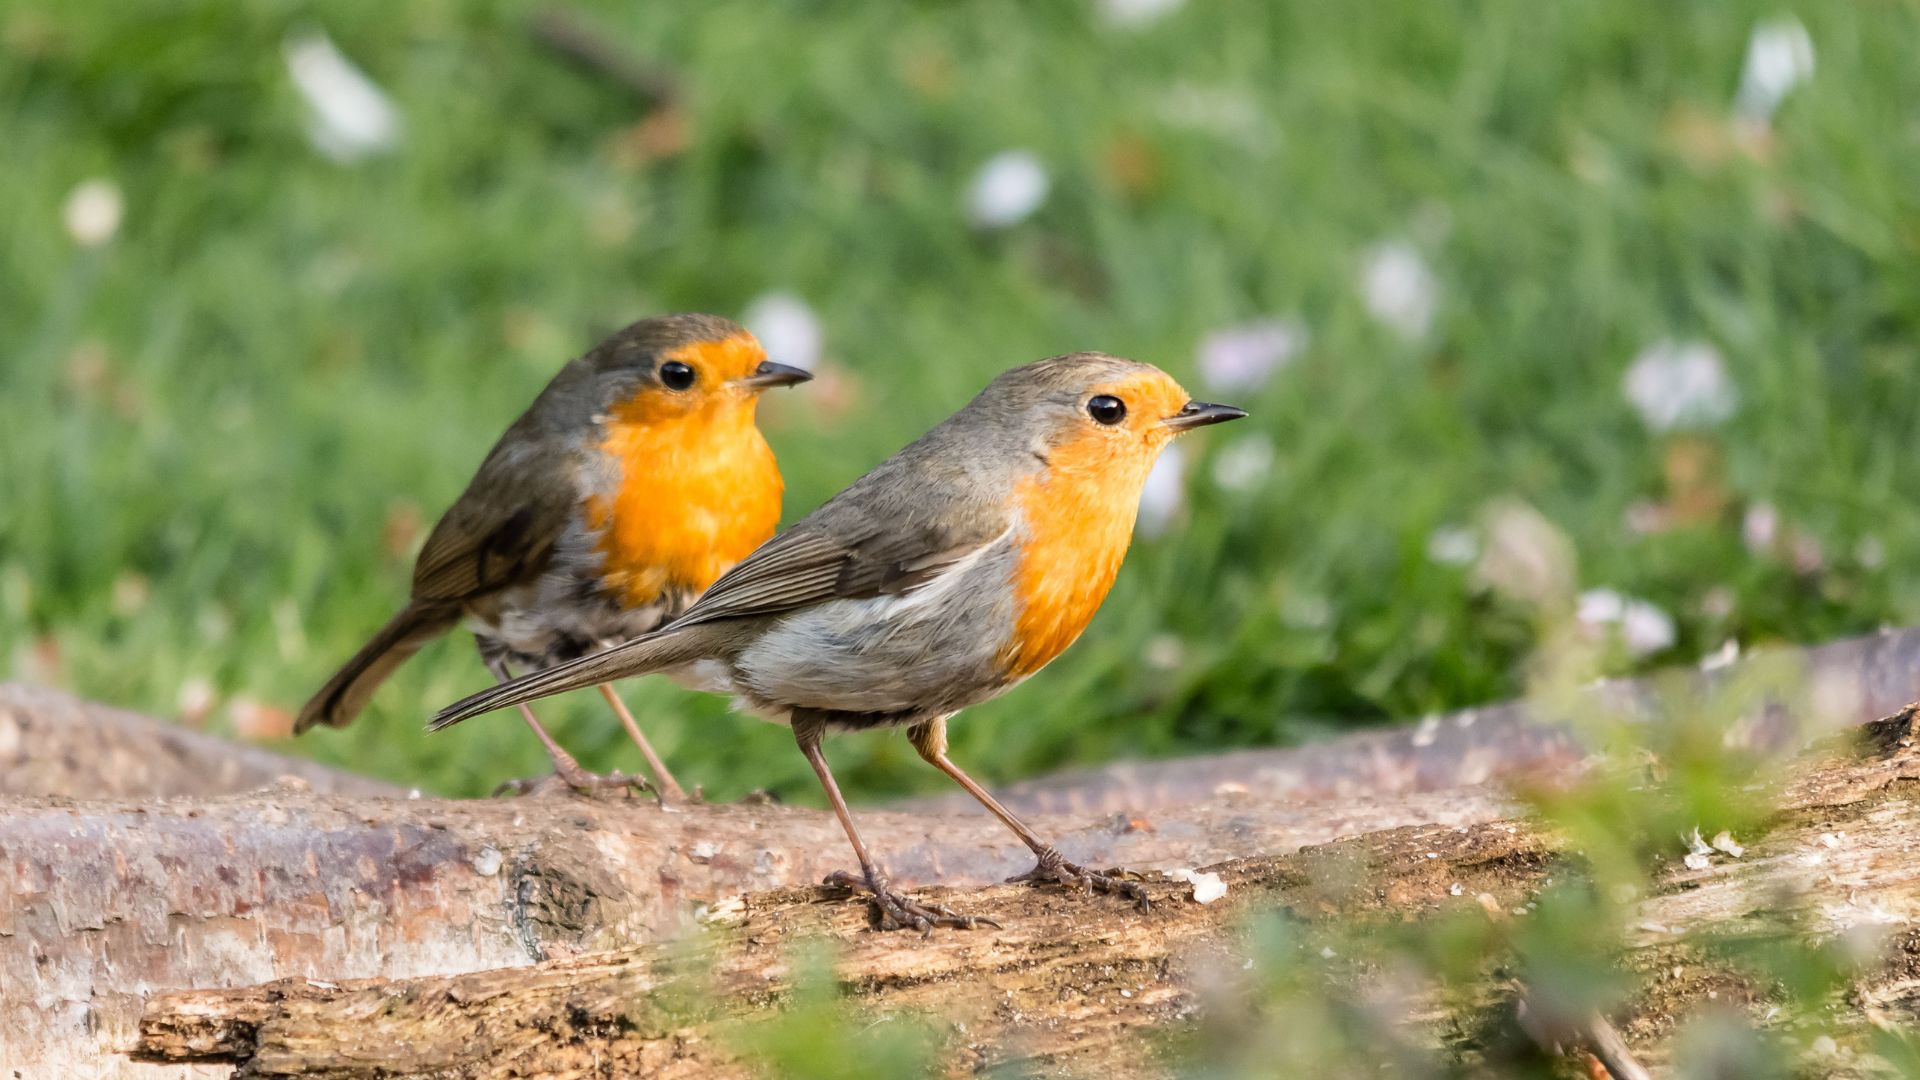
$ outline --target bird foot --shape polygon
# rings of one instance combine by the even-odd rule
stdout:
[[[1006,880],[1010,882],[1056,883],[1079,888],[1088,895],[1099,893],[1122,896],[1134,903],[1138,911],[1145,913],[1150,907],[1147,891],[1138,881],[1140,874],[1119,867],[1097,872],[1067,861],[1058,852],[1049,848],[1040,853],[1036,866],[1028,872]]]
[[[563,767],[548,775],[535,779],[516,779],[503,782],[492,792],[496,797],[505,795],[542,797],[570,793],[592,797],[606,791],[626,792],[630,791],[645,792],[652,789],[644,778],[625,774],[617,770],[604,775],[594,773],[575,765],[571,769]]]
[[[963,915],[942,904],[924,904],[892,888],[877,871],[869,870],[861,877],[841,870],[829,875],[823,882],[826,886],[868,891],[871,905],[869,919],[872,929],[888,931],[912,928],[920,931],[923,936],[929,935],[935,927],[972,930],[984,926],[1000,929],[1001,925],[990,917]]]

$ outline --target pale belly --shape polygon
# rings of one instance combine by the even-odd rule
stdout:
[[[842,715],[828,722],[837,728],[912,723],[951,713],[1002,693],[1011,686],[1002,657],[1014,619],[1008,589],[997,585],[1009,570],[1010,557],[993,550],[978,562],[928,588],[906,595],[835,601],[808,608],[772,624],[734,657],[724,675],[740,707],[757,715],[783,722],[795,708]],[[720,672],[705,672],[710,682]]]
[[[598,589],[583,586],[580,578],[551,571],[533,584],[510,590],[489,599],[486,607],[470,609],[465,624],[483,643],[504,650],[519,667],[538,668],[597,651],[655,630],[690,604],[692,597],[674,593],[653,604],[628,609]]]

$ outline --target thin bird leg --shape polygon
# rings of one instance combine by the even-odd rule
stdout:
[[[643,778],[624,775],[617,771],[603,776],[584,769],[577,760],[554,740],[538,720],[529,706],[523,704],[518,707],[521,715],[541,742],[554,766],[554,776],[535,780],[518,779],[505,781],[495,789],[494,795],[510,793],[519,795],[537,793],[548,786],[548,782],[556,777],[571,790],[585,794],[591,794],[603,789],[625,789],[648,790],[648,785]],[[514,677],[503,657],[491,654],[483,648],[482,660],[500,683],[505,683]]]
[[[945,718],[909,727],[908,737],[922,758],[942,771],[990,811],[1034,852],[1038,860],[1035,868],[1009,881],[1057,882],[1079,886],[1089,893],[1098,892],[1121,895],[1133,901],[1142,913],[1150,909],[1146,891],[1137,881],[1125,880],[1130,871],[1118,869],[1096,872],[1067,861],[1054,847],[1043,840],[948,757]]]
[[[598,688],[621,721],[627,732],[639,748],[656,780],[661,795],[674,802],[685,802],[688,796],[668,770],[664,762],[650,745],[627,706],[610,683],[602,683]]]
[[[818,777],[860,863],[862,875],[859,880],[843,871],[829,875],[824,884],[855,889],[862,885],[872,894],[875,918],[871,921],[877,930],[893,930],[912,927],[927,935],[935,926],[971,930],[983,924],[999,929],[999,924],[990,918],[960,915],[944,905],[925,905],[893,889],[869,854],[853,822],[848,808],[826,761],[821,746],[825,727],[819,720],[795,714],[792,725],[799,748]]]

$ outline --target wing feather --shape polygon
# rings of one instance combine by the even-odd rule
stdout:
[[[467,489],[440,519],[416,560],[413,585],[415,600],[464,602],[531,579],[545,568],[577,497],[572,485],[553,482],[555,477],[567,475],[563,452],[515,453],[502,450],[509,440],[504,438],[474,476]]]
[[[938,577],[941,572],[1006,533],[1004,518],[959,515],[950,522],[917,522],[868,518],[851,528],[848,513],[806,518],[758,549],[717,581],[675,624],[688,625],[725,619],[774,615],[826,601],[908,593]]]

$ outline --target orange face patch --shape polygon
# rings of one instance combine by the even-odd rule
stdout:
[[[783,482],[772,452],[755,424],[755,393],[730,382],[751,375],[766,356],[752,335],[686,345],[663,356],[662,363],[676,359],[695,368],[696,382],[683,392],[651,384],[611,410],[599,449],[617,462],[621,478],[613,494],[589,497],[583,507],[587,524],[599,534],[598,548],[604,556],[602,584],[633,608],[653,603],[671,590],[697,594],[774,533],[779,520]]]
[[[1011,677],[1023,677],[1038,671],[1073,643],[1089,623],[1112,586],[1129,546],[1142,489],[1158,453],[1175,434],[1160,422],[1183,408],[1189,397],[1172,379],[1155,370],[1090,390],[1086,398],[1109,393],[1127,404],[1127,417],[1109,428],[1082,416],[1047,450],[1048,467],[1018,483],[1015,499],[1028,530],[1015,567],[1014,586],[1017,605],[1014,634],[1002,656]]]
[[[763,348],[754,336],[745,332],[722,339],[691,343],[666,352],[661,356],[660,363],[678,362],[688,364],[696,372],[694,384],[684,390],[672,390],[662,385],[648,384],[627,401],[617,405],[613,413],[619,421],[634,423],[647,423],[690,414],[729,401],[750,403],[755,396],[752,390],[732,385],[734,381],[750,376],[767,357]]]

